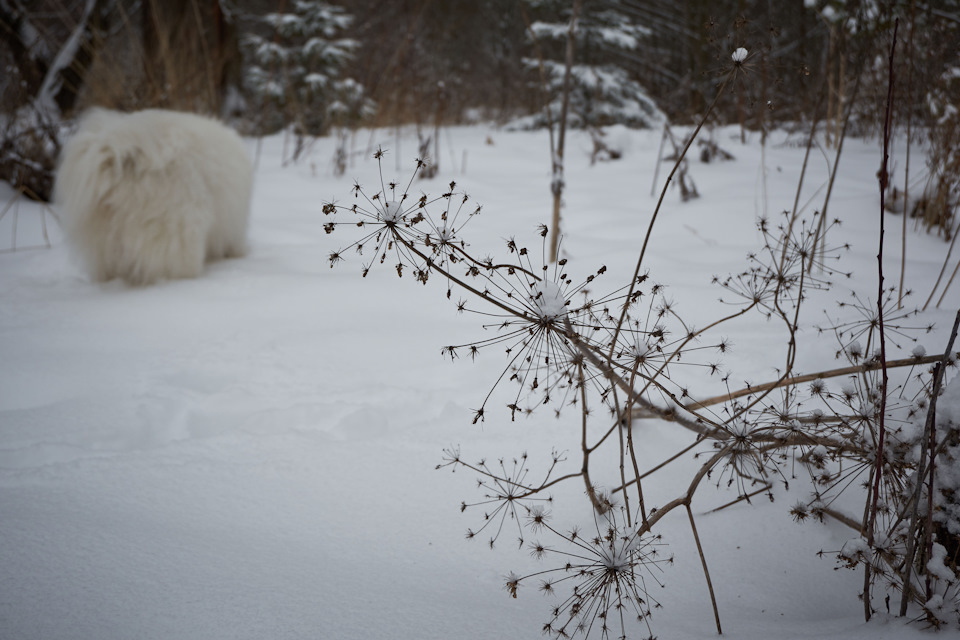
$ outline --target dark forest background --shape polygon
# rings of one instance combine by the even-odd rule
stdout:
[[[911,126],[949,156],[960,144],[957,109],[960,87],[960,0],[901,0],[890,2],[803,0],[365,0],[318,2],[300,0],[0,0],[0,178],[38,198],[47,197],[64,126],[87,106],[98,105],[127,110],[161,106],[223,116],[248,134],[264,134],[290,126],[301,135],[341,134],[359,126],[444,125],[483,120],[529,127],[550,125],[556,118],[541,117],[557,99],[573,7],[580,11],[573,34],[576,70],[571,97],[571,126],[597,127],[618,122],[647,127],[653,122],[688,123],[702,115],[733,63],[731,53],[741,46],[749,52],[735,83],[711,114],[717,124],[738,123],[745,131],[823,123],[828,142],[846,135],[874,135],[879,130],[886,101],[888,55],[895,25],[898,29],[896,127]]]

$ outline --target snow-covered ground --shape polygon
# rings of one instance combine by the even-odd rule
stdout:
[[[538,638],[553,601],[527,587],[514,600],[503,587],[505,573],[535,569],[537,562],[507,539],[491,552],[482,540],[463,540],[483,514],[458,505],[479,499],[472,474],[435,469],[445,447],[458,446],[469,461],[530,454],[530,468],[545,469],[551,449],[577,450],[578,418],[545,412],[512,422],[504,403],[492,403],[485,422],[473,425],[472,416],[505,363],[495,352],[450,363],[440,348],[488,336],[474,317],[459,316],[439,281],[423,287],[385,264],[362,279],[357,258],[330,269],[327,253],[352,241],[343,228],[327,236],[321,206],[327,200],[349,201],[354,178],[376,192],[380,177],[371,150],[385,147],[384,178],[406,182],[414,166],[415,136],[379,131],[357,134],[355,159],[343,178],[331,177],[332,140],[318,140],[307,159],[283,167],[283,136],[248,142],[257,164],[249,257],[210,265],[202,278],[136,289],[117,283],[91,284],[72,261],[49,214],[34,204],[16,201],[0,222],[0,248],[21,247],[0,254],[0,638],[13,640],[112,639],[451,639]],[[862,573],[834,569],[833,555],[851,535],[841,524],[794,524],[787,511],[803,493],[776,488],[776,498],[706,514],[736,494],[706,486],[694,501],[726,637],[750,640],[817,638],[928,638],[922,629],[882,615],[862,623]],[[701,326],[720,309],[711,277],[738,270],[760,241],[754,218],[791,208],[804,149],[775,135],[763,156],[756,136],[743,147],[729,129],[715,134],[736,161],[690,165],[701,199],[681,204],[677,190],[669,191],[646,263],[653,277],[667,286],[680,314]],[[650,195],[660,133],[613,130],[607,140],[624,148],[623,160],[589,166],[590,138],[575,133],[569,140],[563,247],[576,281],[606,264],[610,289],[628,280],[656,199]],[[452,180],[485,208],[464,233],[478,255],[503,256],[509,236],[539,248],[536,227],[550,212],[547,135],[475,126],[444,131],[439,177],[413,187],[439,195]],[[880,145],[849,139],[829,210],[843,221],[830,240],[854,245],[841,268],[855,273],[829,295],[842,300],[854,285],[875,297]],[[670,515],[659,528],[676,562],[664,569],[652,628],[660,639],[716,637],[709,597],[686,517]],[[735,347],[725,363],[736,381],[766,382],[782,359],[783,337],[774,324],[753,316],[723,331]],[[947,251],[941,239],[910,231],[906,274],[921,306]],[[651,466],[692,438],[674,425],[647,420],[638,427],[644,465]],[[810,307],[797,369],[806,372],[837,366],[833,338],[817,338],[812,325],[826,320]],[[580,485],[555,490],[554,523],[564,529],[591,516]],[[938,328],[923,341],[929,353],[940,353],[960,298],[957,286],[940,308],[922,316]],[[691,467],[678,464],[644,487],[652,504],[673,498]],[[820,208],[828,169],[824,156],[815,153],[801,203]],[[895,283],[900,271],[900,217],[887,216],[886,276]],[[719,393],[719,382],[704,380],[698,394]],[[42,248],[45,215],[53,247]]]

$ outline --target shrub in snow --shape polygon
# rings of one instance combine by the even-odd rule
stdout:
[[[149,110],[128,114],[96,108],[84,115],[77,132],[64,147],[54,187],[54,200],[59,206],[67,239],[94,281],[121,278],[134,285],[149,284],[160,279],[196,277],[201,274],[205,261],[245,254],[252,179],[252,164],[240,136],[216,120],[192,114],[160,110]]]
[[[103,30],[113,9],[111,3],[88,0],[72,6],[71,12],[53,20],[68,28],[65,32],[44,23],[44,17],[60,15],[50,6],[37,7],[30,3],[0,1],[0,20],[4,33],[0,46],[0,59],[5,68],[0,76],[0,166],[0,178],[32,198],[48,201],[52,190],[56,161],[62,142],[60,125],[63,114],[69,114],[75,107],[91,59],[95,58],[104,38]]]
[[[954,231],[955,214],[960,196],[960,110],[957,105],[960,100],[960,65],[954,53],[953,60],[928,90],[925,99],[930,130],[927,163],[927,183],[913,189],[914,194],[904,208],[909,208],[910,215],[922,218],[928,228],[944,235],[945,239],[950,240]]]
[[[49,199],[54,178],[56,159],[61,143],[59,122],[31,106],[20,110],[11,118],[0,118],[0,179],[6,180],[16,189],[23,189],[33,197],[43,200]]]
[[[918,511],[918,524],[906,533],[920,536],[914,567],[918,577],[912,588],[928,601],[923,607],[929,621],[936,626],[948,622],[960,623],[960,523],[960,378],[955,378],[946,387],[943,393],[937,400],[932,433],[927,433],[922,424],[916,424],[911,455],[915,459],[926,458],[930,460],[926,469],[918,469],[918,475],[922,474],[920,492],[916,492],[916,475],[903,500],[919,498]]]

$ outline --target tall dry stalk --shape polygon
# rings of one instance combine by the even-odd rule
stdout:
[[[873,546],[875,542],[875,526],[880,502],[879,495],[881,478],[883,474],[884,448],[886,436],[886,407],[888,391],[888,376],[886,352],[886,336],[883,305],[884,291],[883,255],[885,228],[884,222],[886,214],[885,199],[889,180],[888,167],[895,80],[894,73],[894,65],[899,19],[895,21],[888,61],[888,89],[883,127],[883,153],[879,176],[880,201],[879,222],[879,247],[877,256],[878,276],[877,314],[880,349],[880,360],[883,364],[882,370],[876,458],[872,474],[872,493],[868,519],[866,523],[867,544]],[[872,614],[871,593],[872,581],[871,566],[868,562],[865,566],[865,573],[863,597],[866,622],[870,620]]]
[[[583,0],[573,0],[572,10],[566,42],[564,75],[561,98],[561,108],[557,125],[558,129],[557,142],[555,147],[551,146],[551,192],[553,197],[552,204],[551,229],[549,248],[550,262],[556,262],[558,258],[562,197],[565,185],[564,176],[564,158],[567,121],[572,83],[571,79],[575,53],[575,42],[578,22]]]
[[[852,529],[859,543],[836,551],[838,561],[852,567],[872,563],[865,598],[869,609],[872,589],[881,584],[900,589],[901,552],[880,545],[906,516],[909,506],[901,491],[916,469],[908,433],[895,427],[915,419],[934,382],[922,367],[934,360],[915,349],[912,356],[887,360],[888,330],[894,343],[912,331],[892,309],[897,297],[882,286],[882,244],[878,259],[881,281],[878,304],[857,297],[839,307],[844,317],[820,332],[805,330],[801,308],[811,303],[813,291],[829,288],[835,250],[817,251],[830,227],[815,212],[809,220],[787,212],[780,223],[762,217],[757,224],[763,241],[742,270],[716,282],[730,311],[695,329],[643,267],[667,188],[710,112],[709,108],[674,164],[651,219],[633,272],[605,294],[595,293],[609,273],[604,265],[576,283],[565,259],[549,261],[549,227],[541,226],[538,252],[510,237],[505,258],[481,257],[463,231],[479,210],[454,185],[438,198],[408,193],[422,164],[406,184],[382,178],[371,193],[357,184],[350,204],[324,204],[328,234],[347,228],[353,235],[345,247],[329,253],[331,267],[359,252],[363,275],[383,264],[419,284],[438,278],[459,312],[478,315],[487,329],[478,341],[444,346],[440,353],[449,359],[506,351],[503,370],[473,409],[473,423],[485,422],[506,393],[504,420],[542,409],[557,411],[568,445],[548,455],[539,474],[526,455],[472,463],[456,448],[448,448],[439,467],[475,473],[484,497],[460,507],[485,511],[476,529],[467,529],[468,540],[487,536],[491,548],[509,531],[537,558],[552,565],[525,575],[507,574],[503,586],[516,598],[531,584],[561,600],[542,630],[558,638],[590,633],[627,635],[632,624],[647,626],[656,601],[649,586],[659,585],[656,570],[664,560],[661,520],[684,513],[693,534],[718,632],[722,629],[716,591],[723,583],[710,573],[702,539],[711,533],[698,525],[691,503],[709,483],[738,494],[727,506],[742,505],[778,483],[796,485],[809,475],[809,496],[790,509],[796,521],[833,519]],[[777,380],[702,400],[684,372],[688,366],[730,380],[706,353],[727,353],[731,345],[717,332],[751,313],[776,321],[785,352],[771,353],[770,367],[778,369]],[[550,489],[573,482],[590,510],[582,527],[566,528],[552,525]],[[794,368],[804,340],[825,340],[833,336],[847,365],[798,376]],[[652,459],[640,428],[646,419],[690,432],[677,451],[663,459]],[[688,464],[688,479],[665,488],[646,480],[668,466]],[[841,494],[860,491],[864,507],[860,519],[840,510]],[[719,86],[715,104],[747,55],[745,49]],[[899,387],[877,379],[896,375]],[[604,480],[617,483],[608,491],[600,487]],[[892,405],[880,399],[897,393]],[[382,169],[383,151],[374,153]]]

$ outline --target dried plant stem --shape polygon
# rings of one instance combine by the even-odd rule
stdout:
[[[684,448],[647,471],[641,474],[637,474],[636,479],[630,481],[624,486],[614,489],[612,493],[616,493],[627,488],[636,482],[638,482],[658,471],[673,462],[681,458],[698,446],[703,441],[698,440]]]
[[[578,364],[578,380],[580,388],[581,398],[581,438],[582,464],[580,475],[582,475],[587,494],[595,511],[602,512],[603,508],[590,477],[589,470],[589,460],[592,449],[588,445],[588,412],[585,378],[583,364]]]
[[[919,505],[922,487],[922,481],[925,471],[926,458],[921,456],[918,466],[912,504],[910,523],[908,531],[908,543],[904,563],[904,576],[899,616],[905,616],[912,589],[912,581],[911,577],[916,549],[916,543],[918,535],[918,521]],[[935,441],[935,437],[931,435],[934,429],[935,409],[942,385],[945,367],[952,353],[953,346],[960,327],[960,312],[958,310],[945,352],[938,358],[939,363],[935,371],[931,393],[930,405],[927,415],[925,425],[924,441],[930,442],[931,462],[937,453]],[[933,485],[932,480],[928,490],[931,496],[933,492]]]
[[[804,159],[802,164],[793,206],[785,237],[789,238],[792,234],[793,228],[797,218],[799,210],[799,201],[801,196],[802,188],[808,165],[810,154],[813,147],[817,129],[819,123],[821,108],[825,99],[827,91],[824,83],[820,90],[818,100],[814,110],[814,114],[810,130],[805,149]],[[780,262],[782,266],[787,256],[788,244],[784,242],[784,246],[781,254]]]
[[[623,410],[618,412],[618,419],[623,428],[627,429],[627,444],[636,481],[642,522],[646,522],[647,517],[639,468],[633,437],[633,428],[631,410],[631,405],[628,404],[624,406]],[[629,385],[632,389],[638,372],[639,363],[634,366]],[[626,486],[627,482],[624,476],[621,486]],[[620,407],[619,402],[616,406]]]
[[[683,350],[689,344],[715,327],[744,315],[748,313],[757,306],[754,301],[740,310],[710,323],[701,329],[695,330],[691,330],[675,313],[671,312],[671,315],[679,321],[684,328],[686,333],[686,337],[673,351],[660,367],[650,377],[650,382],[641,390],[639,395],[643,395],[648,389],[653,380],[659,378],[669,364],[679,358]]]
[[[11,239],[12,245],[11,250],[16,251],[17,247],[16,245],[18,232],[19,210],[19,205],[14,210],[12,221],[12,230]]]
[[[690,504],[689,500],[685,505],[692,531],[694,537],[709,591],[718,634],[722,635],[722,631],[717,603],[713,586],[705,556],[703,550]]]
[[[847,130],[854,108],[860,87],[862,75],[861,71],[863,66],[861,62],[858,66],[858,70],[846,114],[841,128],[837,145],[837,150],[828,183],[827,192],[821,214],[808,264],[807,272],[812,272],[815,259],[817,245],[823,246],[825,242],[825,235],[828,206],[836,178]]]
[[[538,486],[529,486],[508,478],[501,477],[479,466],[471,464],[457,457],[452,462],[483,476],[503,483],[507,485],[521,489],[524,493],[519,494],[514,497],[515,500],[523,499],[542,492],[550,487],[567,480],[581,476],[581,473],[569,473],[549,481],[549,476]],[[445,465],[438,465],[438,468]]]
[[[927,560],[933,558],[933,542],[934,538],[933,523],[935,479],[936,442],[936,403],[932,402],[928,412],[930,425],[928,442],[929,460],[928,493],[926,526],[924,530],[926,553]],[[926,601],[930,600],[932,596],[930,573],[925,572]],[[937,375],[941,367],[937,365]],[[923,480],[918,475],[918,481]]]
[[[614,349],[623,326],[632,297],[635,290],[645,254],[656,221],[667,191],[672,180],[682,163],[689,149],[718,102],[730,80],[735,76],[738,68],[736,66],[726,77],[720,86],[715,97],[691,134],[673,166],[666,180],[648,226],[627,294],[622,308],[620,317],[615,329],[609,352],[606,359],[611,362]]]
[[[562,96],[561,113],[559,117],[559,129],[555,138],[553,117],[550,107],[547,85],[547,76],[542,50],[523,2],[518,3],[529,35],[533,43],[538,63],[541,93],[544,99],[551,158],[551,168],[552,172],[551,189],[553,204],[550,243],[550,262],[556,262],[559,245],[560,211],[562,200],[564,167],[563,163],[567,115],[574,53],[574,38],[577,19],[583,0],[574,0],[573,10],[568,35]]]
[[[638,528],[637,535],[641,535],[650,531],[660,519],[677,508],[689,504],[700,483],[720,460],[728,456],[732,449],[732,445],[728,445],[718,451],[706,462],[700,468],[694,475],[685,493],[656,509],[652,509],[647,522]]]
[[[902,308],[904,293],[904,286],[906,266],[907,242],[907,219],[909,215],[909,183],[912,137],[912,118],[908,114],[906,125],[906,150],[902,221],[901,238],[901,269],[898,293],[898,309]],[[906,47],[906,54],[908,71],[906,83],[907,99],[908,103],[912,103],[913,49],[913,39],[915,23],[915,0],[911,0],[910,7],[910,21],[909,32]]]
[[[651,512],[649,519],[638,528],[637,535],[639,536],[650,531],[660,519],[673,510],[681,506],[686,509],[701,560],[710,595],[718,633],[722,634],[715,594],[695,522],[690,505],[694,494],[701,481],[718,462],[728,455],[732,447],[728,445],[714,455],[705,463],[701,467],[694,476],[684,495],[674,499],[655,511]]]
[[[624,486],[626,482],[626,469],[627,447],[626,438],[624,432],[628,423],[624,418],[629,408],[625,411],[620,410],[620,404],[616,385],[611,390],[613,397],[613,405],[616,409],[616,424],[618,437],[619,453],[619,464],[620,486]],[[624,504],[628,521],[632,522],[630,501],[628,494],[624,494]]]
[[[489,295],[487,295],[482,292],[438,265],[428,256],[422,252],[414,245],[398,233],[394,232],[392,235],[395,240],[417,256],[425,261],[429,268],[435,271],[469,292],[508,313],[519,318],[524,318],[523,314]]]
[[[651,198],[656,196],[656,187],[658,180],[660,165],[664,147],[668,137],[669,124],[665,122],[658,151],[654,172],[653,181],[651,185]]]
[[[888,183],[888,170],[889,148],[895,80],[894,71],[894,62],[899,22],[898,18],[894,24],[892,40],[889,57],[888,91],[884,122],[884,137],[882,162],[879,175],[880,201],[880,222],[879,245],[877,258],[878,268],[878,297],[877,302],[881,368],[881,381],[878,435],[872,481],[871,502],[866,530],[868,545],[873,546],[881,480],[884,466],[885,418],[887,402],[888,374],[886,363],[886,346],[883,303],[884,280],[883,263],[885,204],[885,195]],[[870,563],[866,563],[864,589],[863,595],[866,621],[870,620],[872,613],[870,590],[872,583]]]
[[[568,319],[565,319],[566,337],[571,341],[581,354],[602,372],[605,377],[628,394],[628,402],[629,406],[638,405],[645,408],[656,416],[666,420],[679,422],[688,428],[703,434],[712,434],[724,427],[705,417],[690,411],[696,417],[697,421],[685,419],[669,409],[663,409],[646,400],[639,394],[600,357],[593,349],[579,338]],[[651,377],[639,376],[644,379],[652,382],[660,392],[671,398],[678,407],[685,408],[679,401],[675,394]],[[709,430],[704,424],[714,427]]]
[[[558,125],[559,129],[556,148],[551,149],[552,174],[551,181],[551,189],[553,197],[552,223],[550,233],[550,262],[556,262],[558,258],[559,237],[560,229],[560,211],[562,203],[562,195],[564,187],[564,160],[565,142],[575,48],[575,35],[580,11],[584,0],[574,0],[566,44],[565,65],[559,121]]]
[[[628,402],[620,409],[620,403],[617,397],[617,390],[614,386],[614,406],[618,407],[617,412],[617,423],[622,433],[625,428],[627,432],[627,450],[630,455],[630,463],[633,467],[633,476],[637,481],[637,496],[639,501],[641,522],[647,522],[647,510],[643,498],[643,484],[640,477],[640,465],[637,461],[637,451],[633,444],[633,434],[632,405]],[[636,363],[630,373],[629,387],[633,390],[640,364]],[[623,457],[621,456],[620,470],[621,468],[620,487],[627,487],[627,479],[623,472]]]
[[[529,478],[525,460],[506,466],[463,462],[458,449],[445,450],[444,466],[463,467],[480,474],[479,483],[492,494],[464,508],[497,503],[497,511],[486,520],[523,519],[523,508],[531,522],[517,524],[522,546],[525,526],[537,533],[548,515],[542,505],[513,502],[529,498],[566,481],[585,488],[597,523],[605,516],[618,531],[625,526],[633,537],[661,540],[653,529],[670,511],[685,509],[708,587],[718,633],[722,633],[718,601],[692,505],[696,491],[724,481],[738,493],[723,497],[721,511],[769,491],[798,467],[809,470],[815,497],[794,507],[794,517],[834,518],[858,531],[873,552],[865,567],[863,597],[867,619],[872,614],[871,589],[889,577],[895,588],[905,569],[900,546],[883,557],[882,533],[907,531],[915,544],[912,553],[930,555],[932,524],[915,522],[922,488],[912,506],[901,492],[915,466],[907,446],[891,447],[884,423],[888,371],[903,367],[918,368],[899,372],[910,381],[899,393],[903,405],[920,402],[912,385],[924,384],[930,373],[920,365],[946,361],[947,355],[887,360],[885,331],[907,331],[892,312],[884,320],[884,195],[887,189],[896,33],[894,29],[880,184],[881,194],[880,242],[877,257],[880,295],[876,307],[857,296],[856,307],[867,319],[833,327],[840,341],[868,332],[866,349],[843,351],[854,365],[798,376],[794,370],[800,343],[800,311],[811,289],[826,287],[825,278],[808,275],[807,255],[830,229],[825,214],[815,213],[809,224],[798,217],[806,168],[822,119],[816,112],[791,213],[775,234],[764,221],[762,254],[751,254],[749,268],[719,283],[741,301],[702,329],[684,321],[656,283],[649,287],[650,305],[638,301],[648,292],[643,260],[670,183],[728,83],[736,78],[737,66],[719,86],[716,98],[684,144],[656,203],[631,280],[597,301],[565,274],[565,259],[548,267],[548,228],[541,226],[541,255],[533,257],[511,238],[507,245],[514,257],[495,263],[493,258],[476,259],[467,243],[438,225],[426,193],[414,207],[401,208],[410,187],[391,183],[370,197],[357,184],[355,198],[364,198],[373,211],[351,207],[361,217],[358,226],[376,226],[355,244],[357,251],[376,241],[376,254],[364,268],[364,276],[377,258],[381,264],[396,252],[398,276],[410,268],[416,281],[426,284],[429,277],[444,276],[448,299],[455,288],[467,299],[457,303],[458,309],[486,317],[483,329],[496,329],[498,336],[444,349],[445,354],[470,346],[472,355],[492,345],[506,345],[507,363],[476,414],[475,424],[501,382],[519,384],[511,415],[542,407],[580,411],[580,433],[567,434],[580,443],[580,460],[553,452],[553,463],[544,477]],[[690,363],[716,374],[720,365],[704,361],[698,338],[756,309],[786,332],[786,350],[772,352],[778,379],[730,392],[729,375],[722,377],[727,394],[698,401],[686,388],[687,377],[676,370]],[[675,422],[697,434],[676,445],[680,452],[647,460],[645,425],[631,420],[645,417]],[[647,478],[682,457],[689,463],[688,485],[664,489]],[[944,468],[933,427],[924,435],[919,487],[936,464]],[[857,376],[856,383],[835,394],[818,382],[810,399],[799,398],[802,383],[848,375]],[[617,552],[614,570],[630,574],[648,560],[632,544]],[[859,518],[832,511],[840,494],[851,487],[861,495]],[[454,196],[452,182],[442,220],[451,225],[471,213]],[[599,473],[598,482],[619,482],[617,505],[591,481]],[[873,415],[880,371],[883,378],[879,425]],[[550,531],[585,549],[576,530],[568,536]],[[520,409],[521,397],[527,390],[536,403]],[[324,214],[349,208],[324,204]],[[890,498],[891,511],[880,511],[883,498]],[[331,266],[342,259],[339,251],[330,254]],[[518,580],[508,577],[508,587],[515,591]],[[584,293],[583,306],[570,299]],[[328,233],[343,221],[324,225]],[[939,386],[943,366],[933,374]],[[714,347],[725,353],[724,338]],[[953,349],[956,326],[946,352]],[[586,616],[587,626],[601,618]],[[574,602],[582,596],[574,586]]]
[[[491,270],[511,269],[517,272],[525,274],[535,280],[540,281],[542,277],[527,269],[521,266],[513,264],[494,264],[482,262],[470,255],[460,247],[456,246],[451,246],[452,251],[458,254],[463,260],[481,268]]]
[[[765,486],[753,492],[739,496],[738,498],[712,510],[708,513],[714,513],[718,512],[745,501],[749,502],[750,498],[751,498],[772,489],[772,485],[766,484]]]
[[[628,447],[634,472],[635,482],[637,486],[639,505],[641,516],[641,522],[647,522],[647,516],[642,485],[642,477],[639,471],[639,467],[633,440],[633,426],[631,418],[628,418],[624,420],[628,434]]]
[[[687,403],[684,407],[692,410],[726,402],[730,400],[767,390],[792,386],[820,379],[824,379],[846,375],[863,373],[880,369],[885,365],[878,361],[872,361],[867,363],[786,378],[758,385],[752,385],[736,391],[702,400]],[[885,363],[887,368],[895,368],[935,363],[940,361],[940,356],[924,356],[889,361]],[[637,412],[637,417],[644,417],[643,412]]]
[[[943,276],[947,269],[952,252],[956,243],[958,234],[960,234],[960,220],[958,220],[957,226],[954,230],[952,239],[942,266],[934,285],[925,303],[921,310],[925,311],[928,307],[937,289],[938,289]]]
[[[45,215],[47,211],[53,211],[47,206],[45,204],[41,210],[41,229],[46,248],[51,248],[52,246],[49,236],[47,226],[46,219],[46,215]]]
[[[856,531],[857,533],[862,535],[863,532],[861,523],[846,515],[833,509],[827,507],[822,510],[824,514],[832,518]]]
[[[957,274],[960,269],[960,259],[957,263],[940,297],[937,302],[936,308],[939,308],[946,294],[953,282]]]
[[[783,373],[777,383],[789,378],[793,370],[797,351],[796,333],[798,324],[805,283],[806,272],[801,268],[799,282],[797,286],[798,291],[797,302],[794,307],[792,319],[781,306],[781,297],[785,291],[779,283],[774,294],[774,307],[777,316],[784,321],[788,337],[786,361],[783,369]],[[774,387],[763,391],[744,406],[738,408],[736,412],[730,417],[730,421],[745,414],[764,400]]]

